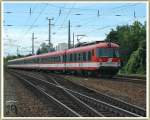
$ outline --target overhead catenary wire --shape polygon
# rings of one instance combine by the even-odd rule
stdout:
[[[75,3],[73,3],[71,8],[69,10],[67,14],[66,15],[66,16],[63,21],[60,27],[61,29],[63,27],[69,16],[72,11],[73,7],[74,9]],[[55,33],[60,30],[59,28]],[[64,6],[63,8],[65,8]]]
[[[44,6],[41,10],[39,14],[34,21],[24,33],[24,35],[19,38],[23,39],[26,35],[33,27],[33,26],[37,21],[42,13],[43,13],[47,6],[47,3],[46,6]]]
[[[37,17],[36,15],[36,17],[32,24],[31,23],[31,27],[30,25],[29,27],[24,33],[23,37],[25,37],[28,32],[33,28],[33,26],[37,21],[41,15],[47,7],[48,6],[47,3],[45,7],[44,5],[43,7],[38,15]]]
[[[100,20],[100,22],[104,20],[103,16],[104,17],[110,16],[109,15],[109,10],[107,14],[104,14],[107,12],[103,11],[105,10],[99,9],[99,15],[101,16],[97,17],[97,15],[98,9],[82,9],[73,7],[56,6],[55,8],[58,8],[57,14],[56,18],[54,22],[55,25],[54,26],[56,30],[57,31],[61,31],[60,28],[61,27],[66,28],[67,30],[67,25],[64,24],[68,22],[68,18],[70,18],[70,16],[75,15],[78,17],[79,16],[84,18],[84,14],[85,16],[89,15],[93,15],[91,16],[89,17],[89,22],[88,19],[85,23],[81,22],[79,25],[78,22],[70,22],[72,23],[71,27],[74,28],[74,31],[79,30],[83,33],[84,32],[88,34],[92,34],[100,30],[103,30],[112,26],[106,25],[107,26],[102,26],[98,24],[91,24],[93,20],[92,18],[94,14],[95,18],[96,18]],[[35,9],[31,9],[31,15],[34,14],[36,15],[37,13],[39,16],[39,18],[35,16],[35,20],[31,23],[33,24],[26,24],[26,23],[23,25],[13,25],[13,27],[28,27],[28,29],[24,31],[24,35],[19,38],[21,38],[20,40],[24,39],[27,34],[36,27],[46,26],[48,25],[41,24],[43,25],[36,24],[39,19],[41,19],[40,15],[39,15],[43,8],[42,8],[40,12],[35,11],[34,13],[33,10]],[[121,11],[121,9],[125,9],[129,8],[129,7],[139,5],[137,4],[128,4],[131,6],[127,7],[129,6],[127,4],[119,7],[114,10],[115,11]],[[59,19],[63,18],[63,17],[65,18],[61,21],[59,21],[59,24],[57,24]],[[47,11],[43,10],[44,11],[40,14],[48,13]],[[89,11],[91,10],[92,12],[93,13],[88,13],[87,10]],[[53,6],[53,4],[48,4],[48,6]],[[85,12],[87,13],[83,13],[79,11],[87,11]],[[75,12],[74,14],[74,10],[76,11],[76,10],[80,12]],[[134,15],[132,13],[132,21]],[[43,34],[43,32],[47,33],[45,31],[41,31]],[[66,11],[63,10],[68,10],[66,15]],[[139,19],[137,15],[136,14],[137,19]],[[29,21],[32,17],[29,17]],[[91,30],[91,28],[93,28],[95,29]],[[86,29],[88,30],[84,29],[83,28],[88,28]],[[80,28],[82,27],[82,29],[81,30]],[[34,8],[36,6],[35,4]],[[29,10],[28,13],[29,15]],[[70,13],[68,12],[71,11]],[[6,25],[5,28],[7,27]],[[123,16],[122,14],[121,16]],[[119,15],[118,17],[120,17]],[[95,28],[93,27],[97,27]],[[83,31],[85,30],[87,31]],[[91,20],[90,18],[91,17]],[[28,23],[28,20],[27,21]]]
[[[61,25],[62,27],[66,21],[67,20],[69,16],[72,11],[73,7],[74,9],[75,4],[73,4],[71,8],[69,10],[64,20]]]
[[[62,8],[64,9],[66,5],[65,4],[60,10],[59,8],[59,12],[57,17],[55,21],[54,20],[54,25],[55,25],[62,14],[63,10],[62,12]]]
[[[120,24],[128,24],[130,22],[134,22],[134,20],[132,19],[129,20],[124,22],[125,23],[120,22],[119,24],[113,25],[108,25],[101,27],[91,30],[90,30],[87,32],[86,30],[85,34],[94,33],[97,31],[101,30],[112,27],[115,27]]]

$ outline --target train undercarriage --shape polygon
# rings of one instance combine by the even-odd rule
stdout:
[[[119,69],[118,67],[100,67],[99,69],[95,70],[65,70],[67,69],[63,70],[57,70],[43,69],[39,69],[31,68],[27,69],[23,68],[15,68],[18,69],[28,70],[41,71],[50,72],[54,73],[63,74],[70,74],[82,76],[89,77],[94,77],[107,78],[111,78],[118,73]]]

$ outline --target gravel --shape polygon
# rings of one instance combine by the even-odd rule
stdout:
[[[15,77],[10,74],[5,72],[4,83],[4,106],[5,104],[4,111],[4,116],[7,117],[53,117],[57,115],[57,113],[53,107],[54,105],[47,104],[46,102],[42,102],[45,100],[41,100],[45,98],[40,98],[32,92],[30,90],[28,87],[29,86],[26,86]],[[7,101],[11,101],[9,100],[14,100],[18,102],[16,103],[15,104],[15,105],[17,109],[17,113],[14,112],[9,109],[9,110],[7,109],[6,104]]]
[[[84,85],[88,87],[96,90],[111,96],[114,97],[121,99],[124,101],[128,102],[135,105],[139,106],[143,108],[146,108],[146,86],[144,85],[128,82],[125,82],[113,81],[105,79],[97,78],[88,78],[80,77],[65,75],[66,76],[62,75],[65,77],[70,80],[71,80],[76,83]]]
[[[33,92],[32,93],[28,86],[26,86],[16,78],[14,77],[10,74],[5,72],[4,83],[4,98],[5,112],[4,116],[7,117],[13,116],[22,117],[53,117],[58,116],[55,105],[44,102],[42,101],[46,101],[42,97],[40,98],[35,94]],[[144,85],[128,82],[113,81],[105,79],[105,80],[98,78],[88,78],[70,75],[61,75],[61,76],[73,81],[74,82],[78,84],[81,84],[106,94],[116,98],[122,99],[124,101],[134,104],[143,108],[146,108],[146,86]],[[9,100],[18,101],[14,104],[17,106],[17,114],[13,111],[8,113],[6,105],[6,101],[11,101]]]

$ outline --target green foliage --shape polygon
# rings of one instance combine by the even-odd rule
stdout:
[[[40,54],[47,53],[50,51],[55,51],[55,50],[52,45],[51,43],[51,46],[49,46],[44,43],[43,43],[39,46],[41,47],[37,50],[36,54]]]
[[[130,73],[145,73],[146,69],[146,34],[146,21],[144,25],[143,26],[140,22],[136,21],[132,24],[134,25],[129,25],[117,26],[115,30],[113,28],[110,32],[106,38],[106,41],[109,41],[117,43],[120,45],[121,57],[122,58],[124,63],[122,68],[121,71],[121,72]]]
[[[4,57],[4,65],[7,65],[8,60],[11,60],[16,59],[21,57],[25,57],[21,55],[16,56],[14,55],[12,56],[10,56]]]
[[[132,73],[136,73],[145,74],[146,72],[146,54],[144,53],[146,53],[145,49],[144,49],[141,47],[139,47],[138,50],[134,51],[131,55],[125,67],[124,66],[125,73],[129,73],[127,74],[131,73],[134,74]]]

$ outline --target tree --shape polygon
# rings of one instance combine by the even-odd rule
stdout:
[[[18,56],[14,55],[10,55],[8,56],[7,56],[3,58],[4,60],[4,65],[7,65],[7,63],[10,59],[11,60],[19,58],[24,57],[23,55],[16,55]]]
[[[106,41],[110,41],[109,40],[112,42],[118,43],[120,46],[121,58],[122,58],[124,62],[124,67],[125,65],[126,66],[126,71],[128,71],[133,72],[133,73],[138,71],[138,69],[133,64],[137,63],[140,61],[143,61],[142,64],[144,67],[141,69],[145,69],[146,67],[146,63],[144,59],[145,59],[146,53],[146,21],[143,26],[139,21],[135,21],[132,25],[129,25],[117,26],[116,29],[112,29],[108,35],[107,34]],[[129,66],[135,68],[135,71],[130,70]],[[137,59],[140,58],[139,59],[139,61]],[[135,57],[137,58],[136,60]],[[139,63],[138,66],[139,68]],[[132,66],[131,64],[132,63]],[[124,69],[125,67],[123,68]]]
[[[49,52],[55,51],[55,50],[52,45],[51,43],[51,46],[50,46],[45,43],[43,43],[39,46],[41,47],[37,50],[36,54],[48,53]]]

